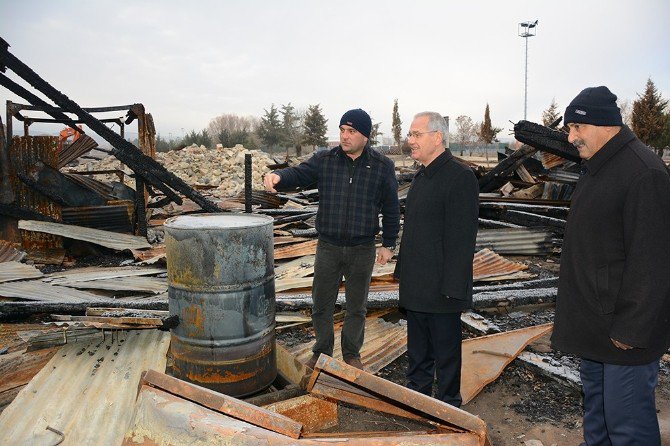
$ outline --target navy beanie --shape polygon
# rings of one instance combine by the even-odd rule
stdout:
[[[616,103],[617,96],[604,86],[590,87],[583,90],[573,99],[566,109],[564,119],[564,124],[573,123],[580,123],[589,124],[597,126],[623,126],[622,116],[619,108]]]
[[[372,125],[370,116],[362,109],[358,108],[347,111],[342,117],[340,121],[340,126],[347,125],[352,127],[362,134],[367,138],[369,138],[371,133]]]

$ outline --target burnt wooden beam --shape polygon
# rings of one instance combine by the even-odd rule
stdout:
[[[549,128],[529,121],[521,120],[514,125],[514,134],[516,139],[521,142],[542,151],[548,152],[574,162],[582,162],[578,151],[573,145],[568,142],[568,135],[564,132]]]
[[[529,212],[514,210],[507,210],[502,217],[506,221],[528,227],[550,227],[553,231],[562,235],[564,233],[566,225],[566,220],[541,215]]]
[[[217,206],[153,159],[145,155],[135,146],[121,137],[83,109],[65,95],[53,87],[36,73],[7,50],[0,47],[0,63],[8,67],[36,89],[44,94],[57,105],[66,110],[77,115],[82,121],[112,145],[114,156],[127,165],[146,180],[163,191],[169,186],[188,197],[196,203],[203,209],[212,212],[223,211]]]
[[[504,183],[506,178],[516,171],[517,168],[523,164],[524,160],[533,155],[538,150],[530,145],[525,145],[520,148],[504,159],[490,171],[479,179],[480,192],[490,192],[498,188]]]
[[[104,301],[78,302],[74,303],[66,302],[24,301],[4,302],[0,302],[0,320],[14,320],[21,319],[36,314],[59,314],[84,315],[88,307],[125,308],[131,307],[135,309],[152,310],[168,310],[168,301],[114,301],[106,300]]]

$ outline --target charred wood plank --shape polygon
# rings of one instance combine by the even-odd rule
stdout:
[[[573,145],[568,142],[568,135],[564,132],[552,129],[529,121],[521,120],[514,125],[514,130],[515,138],[523,143],[542,151],[548,152],[574,162],[582,162],[578,151]]]
[[[499,163],[494,168],[479,179],[480,192],[490,192],[501,186],[511,174],[515,172],[518,167],[522,165],[524,161],[535,153],[537,149],[528,145],[524,145]]]
[[[131,307],[135,309],[156,310],[168,310],[168,302],[152,300],[150,301],[141,300],[135,301],[97,301],[70,303],[48,302],[37,301],[25,302],[0,302],[0,320],[14,320],[21,319],[36,314],[58,314],[85,315],[87,308],[92,307],[122,308]]]
[[[504,213],[502,218],[512,223],[530,227],[549,227],[555,232],[562,234],[564,233],[566,225],[566,220],[540,215],[528,212],[513,210],[509,210]]]

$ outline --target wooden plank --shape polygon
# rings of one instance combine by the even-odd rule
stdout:
[[[303,425],[287,417],[253,405],[232,397],[192,384],[153,370],[149,370],[144,373],[141,384],[161,389],[175,395],[189,400],[208,408],[254,425],[279,433],[283,434],[295,439],[299,438]]]

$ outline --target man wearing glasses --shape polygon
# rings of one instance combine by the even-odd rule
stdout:
[[[408,334],[408,387],[431,397],[435,375],[437,378],[437,399],[457,407],[461,405],[460,387],[461,365],[461,312],[472,306],[473,260],[478,223],[478,181],[470,168],[457,161],[445,147],[448,130],[444,117],[434,112],[423,112],[415,116],[407,136],[412,158],[422,164],[414,177],[406,201],[405,220],[399,256],[394,275],[400,280],[399,307],[406,313]]]
[[[306,364],[313,369],[320,354],[333,355],[334,340],[333,314],[341,279],[345,278],[346,313],[341,335],[342,357],[348,364],[361,369],[360,351],[363,341],[367,298],[374,261],[385,265],[391,257],[399,230],[399,215],[398,188],[393,161],[371,149],[368,143],[372,125],[369,115],[360,108],[345,112],[340,121],[340,145],[329,151],[319,152],[298,166],[279,170],[265,176],[264,183],[267,190],[271,192],[316,184],[319,191],[319,204],[316,221],[319,238],[317,246],[312,294],[313,302],[312,320],[316,335],[316,342],[312,349],[314,354]],[[379,217],[382,213],[382,247],[376,250],[375,237],[379,230]]]

